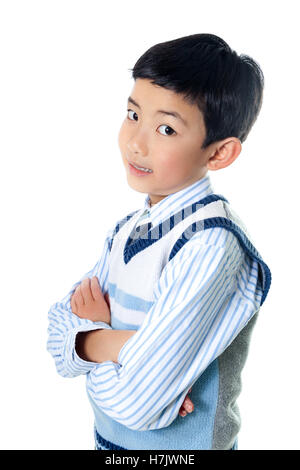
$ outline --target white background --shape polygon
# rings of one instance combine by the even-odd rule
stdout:
[[[239,449],[299,449],[299,355],[300,315],[298,298],[299,228],[299,47],[297,2],[255,1],[119,1],[8,1],[0,1],[0,71],[1,310],[0,344],[1,370],[1,429],[0,444],[2,449],[93,449],[93,416],[85,391],[85,378],[65,379],[56,374],[53,360],[46,350],[48,310],[51,304],[61,299],[75,282],[95,264],[101,254],[106,232],[114,222],[144,204],[145,194],[134,192],[128,185],[117,142],[119,128],[126,115],[126,102],[134,84],[130,71],[137,59],[154,44],[187,35],[204,32],[219,35],[237,52],[251,55],[261,66],[266,77],[263,108],[237,160],[228,168],[210,174],[214,191],[224,195],[247,225],[258,249],[271,269],[273,277],[270,291],[253,334],[248,360],[243,371],[243,387],[239,402],[242,418],[242,427],[239,437]]]

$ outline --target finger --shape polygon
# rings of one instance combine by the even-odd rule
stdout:
[[[192,412],[194,408],[193,403],[190,399],[189,397],[186,397],[183,403],[184,410],[186,410],[188,412]]]
[[[81,290],[81,287],[82,286],[78,285],[75,290],[74,295],[77,307],[84,305],[84,301]]]
[[[95,299],[93,299],[90,287],[90,280],[89,278],[85,278],[81,283],[80,287],[81,291],[84,301],[85,304],[92,302]]]
[[[99,300],[103,299],[103,296],[98,279],[95,275],[94,277],[91,278],[91,292],[94,299],[95,300]]]

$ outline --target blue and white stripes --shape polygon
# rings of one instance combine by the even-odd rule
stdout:
[[[124,345],[119,354],[118,361],[121,366],[117,371],[111,363],[100,364],[90,372],[87,378],[87,388],[93,400],[107,414],[124,425],[135,430],[150,430],[168,426],[178,415],[179,410],[187,391],[211,362],[225,349],[257,310],[260,304],[261,290],[252,289],[252,299],[249,291],[246,299],[236,292],[236,285],[242,263],[246,265],[235,238],[230,232],[217,229],[215,235],[217,244],[205,244],[205,238],[212,235],[207,233],[193,239],[191,244],[185,246],[167,269],[163,271],[157,287],[158,296],[137,333]]]
[[[233,233],[221,227],[214,227],[196,233],[169,262],[162,265],[160,253],[171,249],[170,242],[162,240],[136,255],[125,265],[123,261],[123,251],[127,236],[120,234],[119,243],[112,243],[112,254],[110,250],[110,240],[113,230],[109,231],[101,258],[92,269],[79,280],[64,299],[51,307],[49,313],[49,338],[47,346],[55,361],[58,373],[66,377],[74,377],[80,374],[87,374],[87,392],[94,405],[112,419],[132,430],[141,431],[154,430],[169,426],[177,418],[180,407],[188,391],[206,369],[229,345],[259,309],[263,292],[258,276],[259,268],[258,262],[244,251]],[[125,325],[129,329],[138,329],[120,351],[117,364],[109,361],[100,364],[84,361],[78,357],[74,347],[76,334],[80,331],[111,327],[100,322],[96,323],[78,318],[70,310],[70,297],[81,279],[94,276],[98,277],[103,293],[109,292],[111,305],[112,325]],[[137,224],[145,209],[149,209],[149,216],[140,223],[150,222],[155,226],[179,210],[212,193],[209,176],[207,176],[191,186],[169,196],[150,208],[147,197],[143,208],[132,221]]]
[[[75,340],[77,333],[101,328],[112,329],[108,324],[101,322],[94,322],[80,318],[72,312],[70,304],[71,297],[77,286],[84,278],[97,276],[102,289],[106,289],[108,274],[108,260],[109,252],[108,247],[109,235],[111,235],[111,229],[107,235],[105,242],[105,247],[101,257],[97,262],[95,266],[73,285],[69,293],[59,302],[54,303],[50,308],[48,315],[49,324],[48,329],[48,334],[47,349],[54,359],[57,371],[61,375],[65,377],[72,377],[89,372],[97,363],[83,361],[77,354],[75,350]]]

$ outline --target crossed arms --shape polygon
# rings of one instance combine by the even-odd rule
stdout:
[[[85,361],[101,363],[107,361],[118,362],[118,356],[120,351],[123,346],[136,332],[135,330],[112,330],[101,329],[78,333],[76,340],[76,353]],[[99,321],[109,324],[111,323],[110,305],[108,293],[103,296],[97,276],[84,279],[76,288],[70,302],[71,307],[74,314],[81,318],[89,319],[94,322]]]
[[[201,235],[195,235],[168,264],[163,271],[155,289],[155,301],[138,331],[119,332],[97,317],[97,312],[93,310],[94,321],[88,319],[86,311],[80,318],[76,313],[77,302],[72,303],[74,313],[70,305],[75,286],[65,299],[53,305],[49,312],[49,333],[48,349],[54,358],[58,372],[67,378],[87,373],[87,390],[95,405],[112,418],[131,429],[142,431],[166,427],[176,418],[189,390],[205,369],[228,345],[248,321],[255,311],[256,305],[241,303],[236,292],[236,275],[242,260],[234,235],[227,231],[219,236],[216,243],[210,243]],[[96,276],[103,291],[107,293],[107,250],[100,261],[84,278]],[[112,338],[127,334],[132,336],[119,337],[114,346]],[[100,334],[104,341],[101,347]],[[79,341],[74,349],[75,339]],[[234,311],[230,305],[236,305]],[[239,326],[233,329],[232,324]]]
[[[136,332],[135,330],[104,330],[94,330],[77,334],[76,343],[76,353],[85,361],[99,362],[112,361],[118,363],[118,356],[120,351],[123,346]],[[77,287],[71,298],[70,304],[73,312],[81,318],[86,318],[93,321],[101,321],[111,324],[110,304],[108,293],[103,296],[97,277],[93,275],[92,279],[86,278]],[[192,412],[195,407],[187,394],[178,414],[183,417]]]

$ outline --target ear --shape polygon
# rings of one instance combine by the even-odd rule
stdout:
[[[230,137],[220,142],[214,147],[214,153],[210,156],[206,166],[207,166],[208,170],[212,171],[221,169],[226,167],[233,163],[240,153],[242,149],[241,143],[239,139],[234,137]]]

